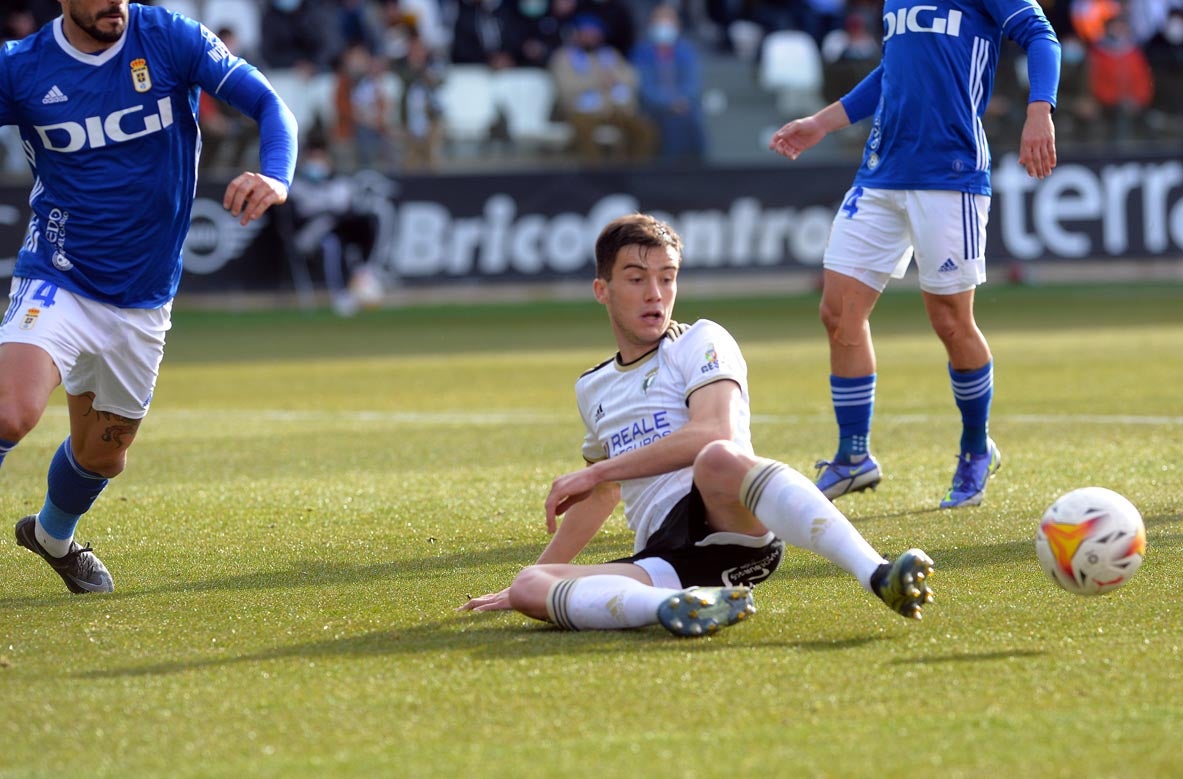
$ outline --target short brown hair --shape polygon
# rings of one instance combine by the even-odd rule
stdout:
[[[664,249],[672,248],[680,259],[682,252],[682,241],[670,225],[646,214],[635,213],[615,219],[603,228],[595,244],[596,277],[606,281],[611,280],[613,268],[619,251],[626,246],[634,245]]]

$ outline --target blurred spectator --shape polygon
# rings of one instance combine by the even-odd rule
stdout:
[[[621,0],[579,0],[576,11],[578,15],[588,14],[601,21],[604,43],[627,57],[636,43],[636,21],[629,5]]]
[[[699,56],[693,45],[681,35],[680,22],[677,11],[670,5],[659,5],[651,13],[647,37],[634,48],[632,62],[638,72],[640,105],[656,124],[659,136],[659,159],[665,162],[680,160],[701,160],[706,150],[706,138],[701,106],[702,76]]]
[[[1106,23],[1120,12],[1121,6],[1119,0],[1073,0],[1071,8],[1071,16],[1073,28],[1080,39],[1090,46],[1098,41],[1104,36]]]
[[[404,151],[403,166],[406,171],[434,171],[438,166],[442,145],[442,107],[438,92],[443,79],[442,65],[438,63],[424,41],[415,35],[408,42],[407,55],[397,69],[404,85],[401,101],[401,114],[403,118]]]
[[[1089,76],[1090,92],[1114,130],[1114,137],[1118,140],[1128,139],[1141,123],[1144,111],[1152,102],[1154,91],[1153,77],[1146,56],[1135,40],[1130,26],[1124,14],[1119,14],[1107,20],[1102,37],[1092,45],[1089,51]]]
[[[498,0],[460,0],[455,9],[451,53],[451,64],[486,64],[495,70],[515,66],[514,54],[522,31],[517,26],[518,18],[511,4]]]
[[[831,32],[843,29],[846,18],[846,0],[805,0],[804,4],[807,10],[804,21],[806,25],[804,29],[812,35],[820,47],[826,36]]]
[[[237,170],[247,164],[246,155],[258,139],[258,128],[256,123],[228,104],[202,90],[200,97],[198,117],[202,140],[202,149],[199,163],[202,170]],[[241,56],[237,35],[227,26],[216,31],[218,36],[232,54]]]
[[[20,40],[40,28],[33,13],[28,7],[19,6],[2,12],[0,19],[2,26],[0,30],[0,40]]]
[[[828,104],[844,96],[878,65],[881,58],[882,24],[879,17],[861,8],[847,14],[843,28],[829,33],[823,41],[821,49],[823,60],[823,97]]]
[[[1155,97],[1153,105],[1165,133],[1176,136],[1183,128],[1183,8],[1177,7],[1172,9],[1158,33],[1147,42],[1145,50],[1155,83]]]
[[[292,231],[296,257],[292,266],[294,279],[300,291],[309,294],[312,281],[306,270],[307,264],[320,261],[333,310],[343,316],[354,315],[371,294],[372,281],[365,261],[374,244],[376,232],[372,215],[363,212],[356,204],[351,179],[338,175],[323,139],[312,136],[304,146],[291,188],[289,201],[295,217]]]
[[[551,59],[550,70],[555,79],[562,118],[572,125],[577,153],[582,161],[589,163],[599,161],[602,146],[630,160],[646,160],[652,157],[655,140],[654,129],[638,109],[637,72],[618,51],[604,43],[602,20],[589,14],[579,14],[572,20],[567,43],[558,49]]]
[[[378,16],[376,8],[367,0],[338,0],[336,12],[340,39],[345,47],[360,43],[365,45],[371,52],[379,51],[383,18]]]
[[[432,53],[446,53],[449,35],[442,22],[439,0],[383,0],[378,51],[391,62],[398,62],[405,57],[410,38],[417,35]]]
[[[298,68],[307,75],[328,70],[342,48],[332,8],[322,5],[321,0],[270,0],[262,18],[263,35],[260,40],[260,56],[264,66],[272,68]]]
[[[346,49],[339,61],[336,74],[334,135],[340,168],[348,170],[377,168],[387,172],[391,169],[391,128],[388,118],[392,113],[382,82],[384,71],[384,61],[372,55],[363,43],[355,43]]]
[[[562,31],[575,14],[578,0],[519,0],[518,7],[520,36],[515,58],[519,66],[545,68],[554,52],[562,45]]]

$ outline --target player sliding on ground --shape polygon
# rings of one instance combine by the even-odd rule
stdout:
[[[618,348],[616,356],[582,375],[576,383],[577,402],[587,431],[582,450],[589,467],[556,478],[546,500],[547,527],[554,537],[535,563],[521,571],[506,590],[471,599],[460,610],[511,610],[570,629],[624,629],[659,623],[681,637],[706,635],[755,613],[750,587],[768,578],[780,563],[785,542],[817,553],[841,567],[898,613],[917,620],[932,596],[928,583],[933,561],[920,549],[910,549],[891,562],[881,557],[810,480],[784,464],[753,455],[746,364],[736,342],[722,326],[705,319],[688,326],[672,321],[683,244],[669,225],[639,213],[609,223],[596,241],[594,296],[606,308]],[[633,556],[598,565],[571,564],[623,498],[627,521],[636,534]]]

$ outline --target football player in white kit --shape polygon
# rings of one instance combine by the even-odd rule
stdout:
[[[922,606],[933,599],[927,581],[933,561],[920,549],[907,550],[892,563],[881,557],[811,481],[782,463],[756,456],[752,450],[746,364],[737,344],[724,327],[705,319],[688,326],[672,320],[683,244],[672,228],[650,216],[636,213],[610,222],[597,238],[594,296],[606,308],[618,350],[615,356],[582,375],[576,383],[577,402],[587,432],[581,449],[588,466],[555,479],[545,502],[547,528],[554,536],[535,563],[521,571],[506,590],[471,599],[461,610],[511,609],[568,629],[626,629],[659,623],[675,635],[702,636],[744,619],[755,610],[750,587],[768,578],[781,562],[784,542],[815,552],[852,574],[862,586],[905,617],[920,619]],[[635,540],[632,556],[598,565],[571,564],[621,501]]]
[[[818,461],[818,486],[830,499],[878,485],[881,469],[869,446],[877,370],[868,319],[889,279],[901,277],[914,255],[927,314],[947,353],[949,380],[963,422],[958,464],[941,508],[980,505],[989,479],[1001,465],[1001,451],[987,433],[994,384],[992,354],[973,317],[974,289],[985,280],[985,238],[990,199],[990,152],[981,120],[990,98],[1003,34],[1025,48],[1030,86],[1027,116],[1021,135],[1019,160],[1033,177],[1044,179],[1056,165],[1053,112],[1059,80],[1060,45],[1036,0],[942,0],[924,5],[914,0],[886,0],[882,63],[847,95],[813,115],[787,123],[771,138],[771,149],[793,160],[832,131],[874,115],[862,163],[835,217],[824,259],[824,278],[820,314],[829,336],[832,398],[840,439],[833,459]]]
[[[114,579],[90,547],[74,542],[74,529],[109,481],[124,469],[128,449],[151,402],[182,266],[181,251],[190,224],[200,143],[196,114],[202,88],[257,120],[260,130],[260,172],[243,172],[229,183],[222,203],[244,225],[286,199],[296,156],[296,124],[292,115],[257,69],[230,53],[214,34],[194,21],[161,8],[128,4],[127,0],[61,0],[62,15],[25,39],[6,43],[0,51],[0,123],[17,125],[34,178],[29,201],[33,213],[16,264],[8,309],[0,326],[0,461],[35,427],[59,383],[66,391],[71,430],[49,463],[47,495],[40,511],[16,522],[16,543],[41,556],[74,593],[111,592]]]

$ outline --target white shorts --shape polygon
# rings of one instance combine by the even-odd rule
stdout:
[[[72,395],[94,393],[94,409],[133,419],[144,418],[150,405],[163,355],[165,336],[171,325],[171,302],[159,309],[123,309],[76,295],[48,281],[13,277],[9,306],[0,327],[0,343],[22,343],[38,346],[49,354],[59,370],[65,390]]]
[[[882,293],[891,278],[902,278],[913,256],[916,260],[921,290],[935,294],[957,294],[974,288],[986,280],[984,254],[990,197],[952,191],[894,190],[855,187],[848,191],[834,219],[823,262],[825,268],[856,279]]]

